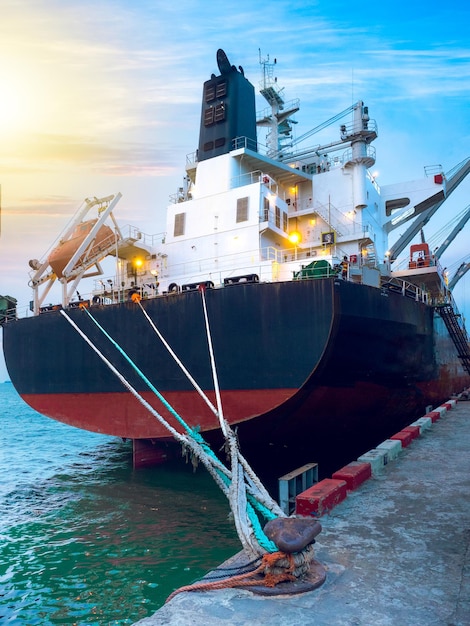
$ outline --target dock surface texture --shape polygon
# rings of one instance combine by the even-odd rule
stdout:
[[[384,468],[382,473],[369,479],[320,520],[323,528],[315,545],[315,557],[327,570],[326,582],[316,590],[296,595],[261,596],[240,588],[200,592],[181,592],[152,616],[138,622],[138,626],[207,626],[268,624],[272,626],[306,625],[329,626],[470,626],[470,401],[457,404]]]

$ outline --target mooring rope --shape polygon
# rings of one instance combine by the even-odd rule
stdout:
[[[202,461],[223,492],[228,498],[228,488],[231,479],[229,470],[219,461],[210,448],[196,430],[192,430],[187,427],[188,435],[184,435],[171,426],[160,413],[154,409],[125,378],[91,341],[88,337],[68,315],[63,309],[60,313],[115,375],[128,390],[170,433],[180,444],[188,447],[197,458]],[[206,462],[210,459],[210,463]]]
[[[223,469],[229,481],[232,479],[231,474],[227,468],[220,462],[198,431],[189,427],[164,397],[113,338],[107,332],[91,314],[87,308],[83,306],[83,309],[98,328],[123,356],[152,391],[192,438],[195,438],[208,454],[219,463],[219,467]],[[269,519],[284,515],[283,511],[278,507],[277,503],[273,501],[259,479],[255,480],[257,478],[251,470],[251,476],[252,480],[249,491],[251,503],[259,510],[259,512]],[[145,311],[140,304],[140,297],[134,293],[134,301],[138,303],[149,320]],[[167,422],[160,416],[161,423],[166,427]],[[206,397],[209,404],[217,415],[216,410],[210,402],[210,400]],[[243,462],[248,465],[245,459],[239,455]],[[94,345],[91,344],[94,350],[98,352]],[[124,377],[120,376],[121,380],[125,381]],[[103,361],[108,362],[104,357]],[[271,517],[269,511],[273,514]]]
[[[269,520],[287,516],[269,494],[240,451],[235,433],[224,418],[205,296],[205,290],[201,289],[207,338],[211,360],[211,367],[218,408],[214,407],[207,397],[206,401],[217,417],[228,446],[231,465],[231,471],[219,460],[197,429],[188,425],[113,338],[103,328],[86,307],[81,307],[97,327],[127,361],[138,375],[174,417],[186,433],[179,432],[155,409],[140,394],[68,315],[63,309],[60,313],[131,393],[168,431],[180,444],[189,448],[194,456],[203,463],[229,501],[239,538],[246,553],[254,556],[255,560],[238,569],[238,573],[222,580],[206,580],[179,589],[170,595],[167,601],[182,591],[188,591],[257,586],[273,587],[281,582],[297,580],[308,572],[313,558],[313,547],[311,543],[292,555],[280,552],[277,546],[265,533],[261,525],[259,516]],[[140,296],[134,298],[169,352],[201,395],[205,395],[167,343],[140,303]],[[261,559],[261,563],[249,571],[245,569]]]
[[[231,469],[232,471],[232,480],[229,491],[229,500],[231,508],[233,512],[235,523],[239,537],[251,538],[253,533],[251,529],[256,522],[250,514],[250,511],[247,505],[246,486],[244,467],[240,460],[240,453],[236,436],[234,432],[224,418],[218,378],[208,314],[205,293],[205,287],[201,285],[199,289],[202,300],[206,333],[209,351],[212,375],[217,404],[217,412],[222,432],[229,447]],[[262,487],[261,483],[251,470],[250,478],[255,480]]]
[[[65,318],[138,401],[172,434],[175,439],[190,449],[194,454],[206,467],[230,502],[238,534],[244,548],[255,554],[262,554],[266,551],[273,552],[277,550],[275,544],[264,535],[257,515],[254,509],[258,510],[266,519],[273,519],[280,516],[275,514],[270,506],[260,500],[266,500],[265,495],[259,492],[252,482],[248,483],[249,497],[248,503],[246,491],[238,489],[240,468],[231,472],[222,464],[198,432],[190,428],[161,394],[117,343],[102,327],[91,314],[86,307],[81,307],[108,339],[119,351],[143,380],[186,431],[188,436],[183,435],[176,430],[140,395],[117,369],[90,340],[64,310],[59,311]],[[234,492],[238,493],[239,499],[234,499]],[[236,492],[233,486],[235,475]],[[281,516],[286,515],[279,509]],[[232,450],[232,456],[236,453]]]
[[[259,565],[250,571],[235,574],[227,578],[208,577],[199,582],[187,585],[177,589],[167,598],[166,603],[181,592],[206,591],[235,587],[237,588],[262,586],[271,588],[282,582],[292,582],[297,580],[308,572],[313,558],[313,546],[310,545],[300,553],[288,554],[280,551],[264,554]]]
[[[134,294],[132,298],[134,302],[138,305],[152,328],[171,356],[197,391],[200,396],[205,402],[212,412],[217,416],[217,410],[213,404],[184,365],[150,317],[142,305],[140,296],[138,294]]]
[[[271,497],[262,483],[253,471],[251,467],[243,456],[237,447],[238,458],[244,469],[247,481],[252,487],[251,491],[257,490],[257,500],[274,513],[278,517],[285,515],[283,511]],[[194,379],[173,350],[148,314],[142,304],[139,296],[135,293],[134,300],[138,305],[143,314],[163,344],[187,377],[198,393],[215,415],[219,417],[217,409]],[[227,423],[223,429],[225,430],[229,427]]]
[[[222,432],[226,440],[228,440],[230,429],[224,417],[221,399],[220,390],[217,373],[211,334],[205,296],[205,289],[202,285],[198,288],[202,298],[202,300],[206,333],[208,344],[211,367],[212,375],[217,406],[217,413]]]

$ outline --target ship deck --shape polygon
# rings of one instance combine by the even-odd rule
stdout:
[[[427,626],[463,625],[470,623],[470,559],[468,521],[470,514],[468,495],[470,488],[470,402],[460,402],[419,437],[379,474],[364,483],[321,520],[323,530],[317,538],[315,556],[327,569],[326,582],[316,590],[298,595],[265,597],[239,589],[184,593],[178,595],[151,617],[138,621],[139,626],[195,624],[215,625],[228,624],[232,626],[260,623],[283,626],[306,624],[337,626],[356,624]]]

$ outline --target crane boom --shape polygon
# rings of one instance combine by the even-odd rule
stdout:
[[[306,139],[326,128],[337,121],[341,119],[349,113],[353,111],[357,105],[357,104],[350,106],[338,114],[300,136],[293,141],[293,145],[300,143]]]
[[[457,283],[470,269],[470,262],[463,262],[459,267],[450,281],[449,280],[448,286],[449,290],[453,290],[453,289]]]
[[[439,259],[458,234],[463,228],[467,222],[470,218],[470,205],[468,205],[465,210],[464,214],[452,231],[438,249],[434,253],[436,258]]]
[[[458,186],[470,171],[470,156],[446,175],[446,189],[444,197],[439,197],[433,205],[420,214],[418,218],[414,221],[390,249],[390,259],[394,261],[436,212],[448,197]]]

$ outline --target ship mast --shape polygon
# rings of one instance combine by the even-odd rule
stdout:
[[[267,147],[267,156],[276,159],[281,159],[285,154],[285,150],[292,147],[292,124],[296,123],[295,120],[290,119],[300,108],[298,99],[293,100],[286,104],[283,95],[284,88],[279,88],[277,81],[277,77],[274,76],[274,69],[277,63],[277,58],[271,63],[268,55],[266,59],[261,59],[261,51],[259,51],[259,62],[262,68],[263,79],[260,82],[260,93],[268,103],[269,107],[263,111],[261,115],[257,120],[257,125],[269,128],[266,139]]]

